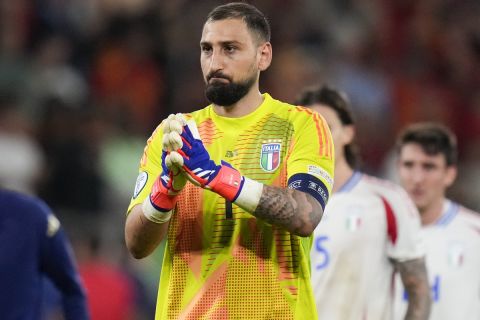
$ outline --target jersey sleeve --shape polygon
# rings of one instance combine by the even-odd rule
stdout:
[[[294,139],[290,148],[287,160],[287,175],[289,188],[297,189],[309,193],[313,196],[325,207],[332,189],[334,172],[334,147],[330,131],[326,122],[321,115],[309,109],[301,108],[302,111],[308,114],[306,121],[295,127]]]
[[[83,320],[89,319],[87,304],[85,293],[76,265],[74,258],[73,251],[60,223],[44,202],[39,204],[40,211],[44,217],[40,234],[40,267],[42,271],[55,286],[59,291],[66,319]]]
[[[162,169],[161,164],[163,130],[163,121],[155,130],[147,141],[139,166],[139,174],[136,181],[134,191],[127,211],[127,215],[135,205],[142,203],[149,194],[155,180],[161,172]]]
[[[389,239],[387,247],[387,255],[393,260],[401,262],[415,259],[423,257],[425,251],[421,234],[421,224],[419,214],[411,200],[403,190],[399,187],[394,189],[384,190],[380,196],[383,202],[385,209],[387,224],[387,230]]]

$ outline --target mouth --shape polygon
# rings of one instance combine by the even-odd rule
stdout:
[[[423,196],[424,194],[423,190],[415,189],[411,191],[410,194],[413,198],[419,198]]]
[[[230,82],[229,79],[228,79],[221,77],[211,77],[208,82],[211,84],[218,83],[228,83]]]
[[[230,82],[230,78],[220,72],[213,72],[209,74],[208,73],[207,79],[209,83],[212,82]]]
[[[214,77],[210,77],[210,81],[217,80],[226,81],[230,80],[228,78],[224,77],[220,77],[212,76]]]

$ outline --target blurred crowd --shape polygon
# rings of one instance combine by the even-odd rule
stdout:
[[[128,257],[123,241],[124,215],[134,187],[139,159],[149,134],[162,119],[172,112],[189,112],[205,106],[204,86],[199,65],[199,41],[205,16],[214,6],[227,1],[155,0],[0,0],[0,186],[39,195],[55,210],[73,243],[77,259],[99,319],[102,306],[111,303],[126,306],[128,319],[151,319],[153,313],[161,254],[161,249],[152,258],[139,262]],[[345,91],[349,96],[358,120],[358,135],[366,172],[392,178],[394,137],[403,126],[414,121],[433,120],[447,124],[458,135],[460,152],[459,178],[450,195],[475,210],[480,210],[480,91],[480,2],[472,0],[275,0],[250,1],[268,15],[272,26],[273,64],[262,76],[262,90],[279,99],[293,101],[303,87],[327,82]]]

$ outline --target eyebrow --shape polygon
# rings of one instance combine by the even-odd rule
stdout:
[[[219,42],[221,46],[228,45],[241,45],[242,43],[238,41],[234,40],[229,40],[231,41],[221,41]],[[211,42],[205,41],[201,41],[200,44],[200,46],[206,45],[210,45],[213,43]]]
[[[429,162],[423,162],[422,165],[424,167],[438,167],[438,164],[437,163]]]

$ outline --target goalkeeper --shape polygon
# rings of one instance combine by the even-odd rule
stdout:
[[[134,257],[141,258],[149,255],[166,236],[167,242],[157,300],[156,319],[315,319],[316,313],[310,282],[309,256],[312,240],[311,235],[321,218],[333,184],[333,145],[328,127],[322,117],[310,110],[281,102],[259,92],[259,74],[270,65],[272,54],[269,25],[263,14],[247,3],[229,3],[215,8],[209,15],[203,29],[201,41],[201,65],[206,85],[205,94],[211,105],[187,115],[171,115],[160,124],[148,141],[140,162],[139,174],[126,219],[125,234],[127,247]]]

